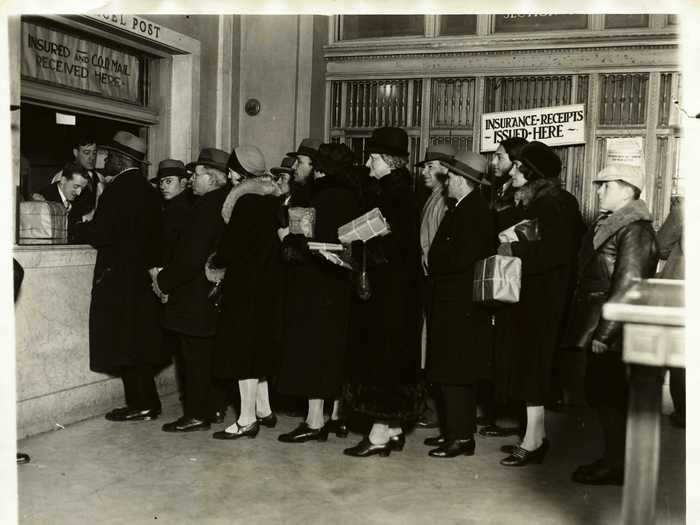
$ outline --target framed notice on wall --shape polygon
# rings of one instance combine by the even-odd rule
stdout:
[[[539,141],[551,146],[560,146],[585,143],[585,113],[584,104],[571,105],[492,113],[486,113],[482,115],[481,128],[481,146],[480,151],[485,152],[495,151],[498,147],[499,143],[510,137],[521,137],[529,141]]]
[[[140,103],[140,60],[138,56],[72,35],[27,22],[22,22],[22,76],[64,87],[82,90],[110,98]]]

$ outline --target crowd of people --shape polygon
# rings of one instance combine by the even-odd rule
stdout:
[[[492,416],[480,433],[486,436],[519,435],[519,442],[504,446],[501,465],[511,467],[543,462],[551,443],[547,438],[545,413],[556,353],[560,347],[577,347],[587,351],[586,399],[596,409],[604,435],[602,458],[576,469],[572,480],[589,484],[623,484],[627,381],[621,355],[621,325],[601,318],[602,304],[637,278],[653,277],[660,254],[651,215],[640,195],[645,183],[640,168],[619,164],[607,165],[592,181],[602,212],[588,229],[584,225],[576,198],[561,186],[561,159],[548,145],[519,138],[505,138],[491,158],[444,144],[431,145],[419,163],[425,187],[413,188],[406,132],[397,127],[376,128],[366,143],[367,162],[363,167],[347,145],[307,138],[276,167],[269,170],[260,149],[242,144],[230,152],[205,147],[189,165],[174,159],[163,159],[152,182],[145,177],[146,147],[140,138],[123,131],[99,148],[108,152],[101,175],[94,170],[96,144],[86,139],[75,145],[74,158],[38,198],[72,203],[70,238],[98,248],[90,310],[90,368],[122,377],[126,404],[107,413],[108,421],[156,420],[162,408],[153,376],[174,359],[181,389],[183,416],[162,426],[164,432],[204,431],[223,421],[233,386],[241,399],[235,422],[212,435],[220,441],[256,437],[262,427],[273,428],[277,423],[270,392],[306,400],[306,415],[296,428],[279,435],[280,442],[292,444],[346,437],[351,429],[363,428],[363,439],[343,452],[352,457],[385,456],[403,450],[406,434],[424,414],[427,398],[435,398],[439,434],[425,439],[431,457],[448,458],[475,454],[478,389],[489,384],[494,405],[511,401],[523,407],[519,429],[500,428]],[[495,254],[523,261],[519,302],[494,306],[472,299],[475,263]],[[341,258],[309,247],[309,242],[339,244],[338,228],[376,207],[387,221],[391,233],[345,246]],[[534,226],[534,236],[517,231],[517,239],[499,243],[499,233],[525,220]],[[313,209],[312,232],[299,231],[291,211]]]

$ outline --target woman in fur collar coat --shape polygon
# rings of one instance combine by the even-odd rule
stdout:
[[[522,258],[522,279],[520,301],[514,308],[511,332],[516,344],[510,365],[508,390],[511,398],[525,401],[527,425],[522,443],[512,449],[511,455],[500,462],[505,466],[519,466],[542,461],[549,445],[546,436],[544,421],[544,405],[548,394],[553,359],[566,306],[570,296],[569,292],[583,225],[578,203],[573,195],[562,189],[558,176],[561,169],[561,160],[549,147],[540,142],[532,142],[524,146],[511,168],[512,185],[516,188],[515,202],[522,210],[522,218],[537,221],[539,234],[535,241],[519,237],[519,241],[501,244],[498,249],[499,254]]]

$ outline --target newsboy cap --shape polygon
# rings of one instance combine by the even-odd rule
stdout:
[[[592,182],[595,183],[601,183],[609,181],[623,181],[635,187],[641,191],[644,189],[644,176],[641,167],[618,163],[614,163],[606,166],[596,175]]]

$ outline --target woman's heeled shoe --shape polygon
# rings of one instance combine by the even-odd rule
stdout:
[[[368,437],[364,437],[356,446],[343,450],[343,454],[354,457],[367,457],[377,455],[384,457],[388,457],[393,449],[390,441],[384,444],[378,445],[372,444]]]
[[[258,417],[257,420],[259,424],[268,428],[274,428],[277,423],[277,417],[272,411],[269,415],[262,417]]]
[[[349,430],[347,425],[345,421],[339,419],[337,420],[328,420],[324,425],[326,436],[330,433],[334,433],[337,437],[341,438],[345,438],[349,435]]]
[[[402,451],[405,445],[405,434],[401,433],[402,434],[395,435],[391,437],[388,443],[393,451]]]
[[[301,443],[314,440],[323,442],[327,440],[328,434],[325,425],[318,429],[314,429],[308,426],[306,422],[302,422],[297,428],[287,433],[279,435],[277,439],[281,442],[290,443]]]
[[[544,438],[541,445],[535,451],[529,451],[519,446],[507,457],[500,461],[500,464],[504,466],[524,466],[531,463],[541,464],[543,461],[549,448],[549,441],[545,438]]]
[[[229,432],[226,430],[216,432],[211,436],[215,439],[224,440],[235,440],[244,437],[255,438],[259,432],[260,426],[259,422],[256,420],[249,425],[242,427],[236,423],[237,431],[233,432]]]

